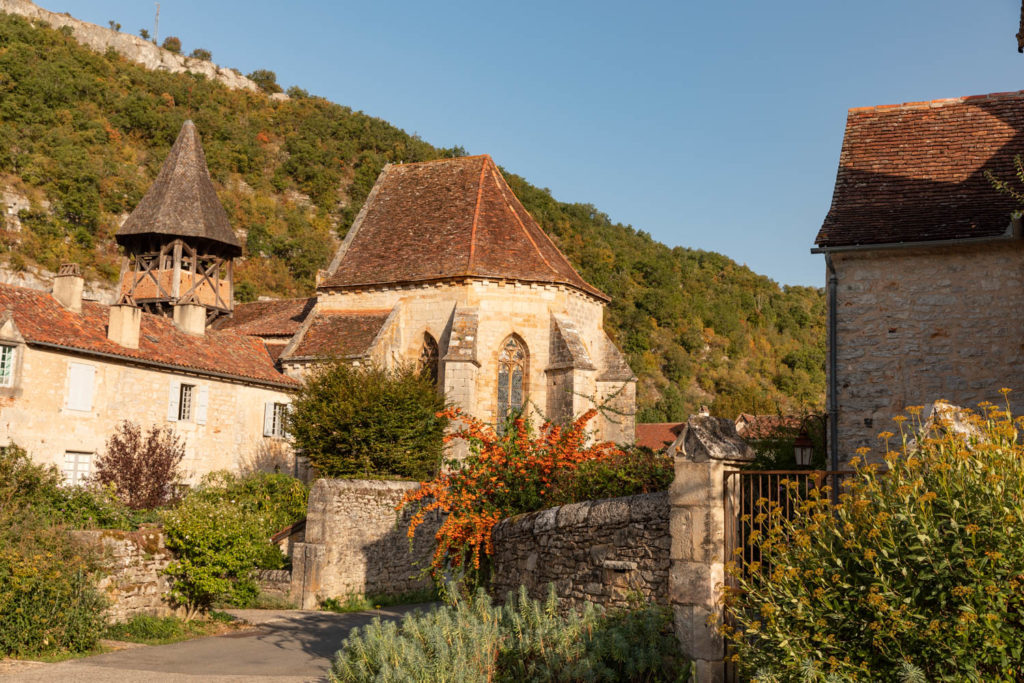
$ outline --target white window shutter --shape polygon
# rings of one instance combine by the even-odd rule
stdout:
[[[86,412],[92,409],[94,389],[95,366],[78,363],[69,363],[68,370],[68,386],[67,407],[73,410]]]
[[[181,382],[179,381],[172,380],[170,384],[167,418],[170,421],[178,421],[179,409]]]
[[[273,436],[274,409],[275,403],[271,401],[265,403],[265,408],[263,426],[263,436]]]
[[[198,397],[196,407],[196,423],[202,425],[206,424],[207,418],[207,412],[209,396],[209,387],[206,385],[200,385],[198,388]]]

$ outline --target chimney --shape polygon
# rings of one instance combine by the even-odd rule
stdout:
[[[84,282],[79,265],[75,263],[66,263],[61,265],[53,283],[52,296],[64,307],[77,313],[81,313]]]
[[[173,306],[173,319],[176,326],[185,333],[201,336],[205,334],[207,312],[206,307],[192,302],[188,303],[178,303]]]
[[[131,297],[124,295],[118,302],[110,306],[107,334],[107,338],[111,341],[129,349],[137,349],[139,345],[140,330],[142,311],[135,304]]]

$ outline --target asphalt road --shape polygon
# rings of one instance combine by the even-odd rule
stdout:
[[[60,663],[4,662],[0,669],[0,676],[4,681],[90,683],[112,682],[129,683],[158,681],[171,683],[205,681],[216,683],[251,681],[296,682],[325,681],[335,652],[353,627],[367,624],[376,616],[388,619],[397,619],[416,608],[426,609],[432,605],[410,605],[350,614],[310,611],[228,610],[255,626],[251,629],[162,646],[142,646]]]

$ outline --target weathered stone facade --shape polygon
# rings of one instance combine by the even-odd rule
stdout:
[[[17,349],[17,366],[14,387],[0,389],[0,443],[15,443],[27,450],[35,461],[65,467],[67,453],[85,453],[90,460],[103,451],[107,439],[122,420],[131,420],[146,430],[151,425],[168,425],[183,438],[186,454],[181,467],[193,483],[209,471],[221,470],[259,469],[276,439],[263,436],[266,403],[290,403],[290,391],[202,375],[163,371],[129,363],[20,345]],[[208,403],[202,424],[196,414],[193,419],[168,421],[168,404],[172,399],[172,382],[186,382],[204,388]],[[71,364],[93,368],[93,396],[87,411],[68,408]]]
[[[836,271],[838,442],[840,460],[846,462],[863,446],[880,455],[878,432],[895,429],[891,418],[913,405],[925,405],[941,398],[969,408],[981,401],[998,399],[1001,386],[1018,390],[1009,396],[1019,411],[1019,395],[1024,389],[1024,322],[1019,313],[1024,302],[1024,242],[1012,240],[987,244],[889,249],[834,253],[831,257]]]
[[[106,613],[110,622],[125,622],[138,615],[165,616],[175,613],[167,599],[170,584],[168,577],[163,572],[173,559],[172,553],[165,548],[163,533],[158,529],[145,528],[132,532],[107,530],[85,531],[73,531],[72,534],[77,541],[97,551],[102,559],[103,575],[97,586],[111,602]]]
[[[378,594],[397,595],[430,588],[433,581],[420,570],[428,567],[435,545],[434,536],[439,526],[439,518],[431,514],[418,530],[411,546],[406,531],[410,513],[396,513],[395,507],[406,493],[420,486],[414,482],[367,480],[341,480],[319,479],[310,492],[304,542],[294,544],[291,598],[304,609],[315,609],[323,598]]]
[[[494,424],[498,413],[498,357],[503,342],[513,334],[522,340],[528,354],[524,391],[530,406],[540,407],[547,417],[557,420],[575,417],[595,405],[607,403],[623,414],[600,415],[592,422],[597,438],[630,444],[634,438],[635,379],[622,356],[603,330],[603,302],[570,287],[554,284],[531,284],[480,279],[463,282],[385,287],[355,291],[320,291],[311,317],[324,312],[393,311],[366,353],[372,361],[383,363],[416,362],[422,353],[425,332],[437,341],[440,355],[439,382],[449,400],[486,422]],[[284,370],[291,376],[302,377],[311,361],[289,362],[287,348],[282,356]],[[301,329],[295,343],[301,342]]]
[[[500,600],[523,584],[533,598],[544,599],[552,583],[562,605],[578,606],[584,602],[626,607],[636,596],[651,603],[667,604],[670,544],[668,494],[662,492],[628,497],[578,503],[518,516],[500,522],[493,531],[494,548],[491,593]]]

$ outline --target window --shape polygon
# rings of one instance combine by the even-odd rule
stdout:
[[[523,405],[524,385],[526,370],[527,353],[524,344],[512,335],[503,344],[498,359],[498,393],[497,428],[500,434],[504,429],[504,424],[510,414],[521,409]]]
[[[188,384],[180,384],[179,394],[178,421],[187,421],[192,419],[193,409],[193,398],[195,386]]]
[[[15,353],[16,347],[11,345],[0,345],[0,387],[11,387],[14,383],[14,369]]]
[[[196,385],[173,380],[170,385],[167,419],[171,421],[180,421],[184,422],[193,421],[199,425],[206,424],[209,399],[209,387],[205,385]]]
[[[265,403],[264,424],[263,436],[284,438],[286,436],[285,425],[285,418],[288,408],[288,404],[273,402],[269,402]]]
[[[435,386],[438,382],[439,368],[439,352],[437,342],[429,333],[425,332],[419,362],[420,371],[431,379]]]
[[[93,454],[89,452],[66,451],[64,457],[64,464],[62,470],[66,485],[77,486],[83,484],[87,481],[91,474],[91,463]]]
[[[72,362],[68,366],[68,390],[66,406],[68,410],[87,412],[92,410],[94,388],[95,366]]]

